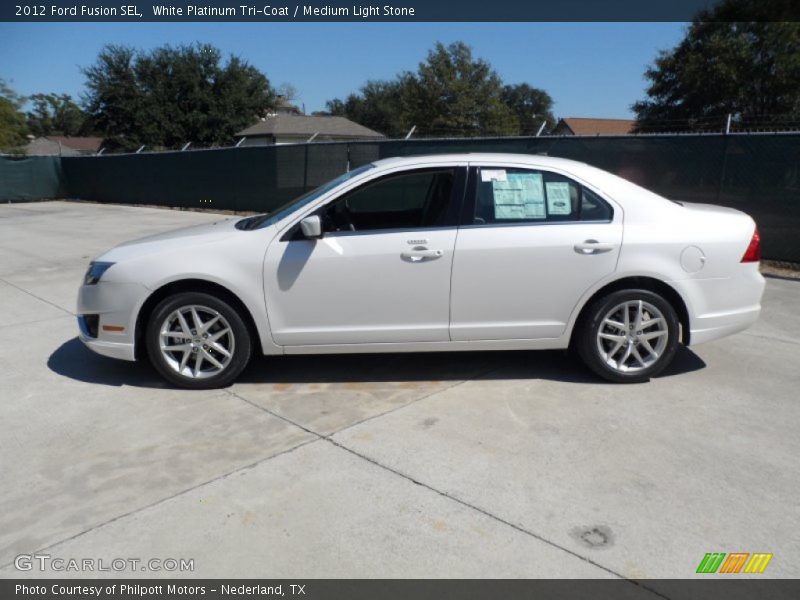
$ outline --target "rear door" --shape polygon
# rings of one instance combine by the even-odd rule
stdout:
[[[622,239],[622,211],[595,191],[565,175],[548,170],[495,166],[472,167],[457,241],[451,288],[451,339],[455,341],[554,338],[562,335],[573,308],[584,293],[595,283],[615,270]]]

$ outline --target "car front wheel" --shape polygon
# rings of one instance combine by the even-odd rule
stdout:
[[[233,382],[248,363],[251,352],[251,342],[248,329],[239,314],[226,302],[210,294],[199,292],[185,292],[168,297],[159,303],[153,311],[146,330],[146,344],[149,357],[156,370],[166,379],[177,386],[193,389],[205,389],[223,387]]]
[[[659,294],[646,290],[622,290],[608,295],[595,302],[590,306],[577,340],[578,352],[588,367],[601,377],[614,382],[631,383],[644,382],[661,372],[672,360],[677,349],[680,327],[677,315],[673,307]]]

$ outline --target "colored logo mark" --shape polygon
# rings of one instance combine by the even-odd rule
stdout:
[[[749,573],[756,574],[763,573],[774,555],[771,553],[706,553],[696,570],[697,573],[710,574],[716,573],[727,574]]]

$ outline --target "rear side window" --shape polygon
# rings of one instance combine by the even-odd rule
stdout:
[[[474,224],[495,224],[537,222],[610,221],[613,215],[611,207],[595,193],[576,182],[559,174],[538,170],[481,168],[476,171]]]

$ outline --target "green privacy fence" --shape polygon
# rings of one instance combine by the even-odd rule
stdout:
[[[81,157],[38,157],[17,161],[0,156],[0,200],[20,200],[63,196],[94,201],[240,210],[268,211],[347,170],[383,157],[452,152],[480,152],[541,153],[583,161],[615,173],[673,199],[724,204],[753,214],[763,233],[765,258],[800,262],[800,134],[762,134],[450,139],[306,144],[231,148],[226,149]]]
[[[0,201],[26,201],[64,197],[67,193],[63,186],[63,180],[60,157],[56,156],[38,156],[32,157],[0,156]]]

